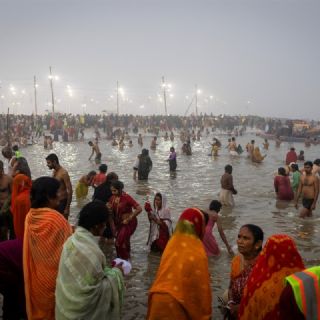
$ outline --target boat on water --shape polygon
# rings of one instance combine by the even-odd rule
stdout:
[[[309,140],[311,144],[318,144],[320,141],[320,127],[311,127],[311,125],[305,121],[301,120],[294,120],[288,125],[284,125],[277,129],[275,133],[270,131],[268,126],[266,126],[265,131],[260,131],[257,135],[265,139],[269,139],[271,140],[275,139],[279,139],[286,142],[304,142],[307,140]]]

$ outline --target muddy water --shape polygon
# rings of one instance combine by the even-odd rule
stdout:
[[[236,207],[232,210],[224,209],[221,213],[221,219],[227,238],[234,247],[237,235],[240,226],[246,223],[253,223],[262,227],[267,236],[276,233],[287,233],[295,239],[299,249],[308,266],[320,262],[320,236],[319,231],[320,223],[318,207],[313,218],[304,220],[298,218],[296,209],[290,204],[288,208],[280,205],[281,209],[277,209],[273,187],[273,174],[276,169],[283,164],[283,160],[289,147],[289,143],[283,143],[281,147],[276,149],[272,141],[263,164],[254,164],[246,158],[245,154],[236,159],[232,159],[227,153],[226,149],[222,148],[220,156],[215,159],[209,156],[211,136],[192,144],[193,155],[189,157],[180,154],[181,145],[180,141],[171,142],[158,138],[159,144],[156,151],[150,151],[150,155],[153,161],[153,168],[148,182],[137,182],[132,179],[133,172],[132,168],[136,157],[141,150],[137,143],[137,137],[133,138],[134,147],[120,151],[115,147],[111,147],[110,141],[102,140],[100,144],[103,162],[108,164],[108,171],[115,171],[125,185],[125,190],[142,205],[146,200],[146,195],[158,191],[166,193],[173,217],[174,225],[184,208],[195,206],[202,208],[207,208],[210,200],[218,197],[220,177],[226,164],[231,164],[234,168],[234,183],[239,194],[235,197]],[[139,224],[132,240],[132,257],[133,271],[126,280],[127,288],[123,313],[123,319],[145,319],[147,307],[147,292],[155,276],[161,256],[149,254],[145,245],[147,238],[149,225],[146,213],[142,212],[138,219]],[[62,164],[69,172],[74,187],[81,175],[98,168],[94,162],[89,162],[88,158],[91,150],[86,142],[75,143],[56,143],[53,150],[58,156]],[[222,255],[218,258],[210,258],[209,263],[212,283],[214,312],[216,319],[220,318],[216,309],[217,294],[221,294],[228,284],[230,259],[222,242],[215,229],[216,237],[222,249]],[[28,159],[32,172],[33,178],[51,173],[46,166],[45,157],[49,152],[43,149],[43,145],[35,145],[22,150],[23,155]],[[178,170],[174,176],[169,174],[167,159],[172,144],[178,152]],[[305,151],[306,159],[314,160],[319,157],[319,147],[311,147]],[[72,213],[71,222],[75,220],[77,214],[84,203],[77,203],[75,198],[72,204]],[[237,140],[244,146],[251,138],[255,139],[257,144],[263,143],[260,138],[247,135]],[[107,255],[110,259],[115,255],[112,249],[106,248]],[[144,138],[144,146],[150,148],[150,138]],[[295,143],[296,150],[304,149],[303,144]],[[225,146],[227,137],[219,136]],[[89,132],[86,138],[91,138]]]

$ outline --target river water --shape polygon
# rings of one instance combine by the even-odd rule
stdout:
[[[111,147],[111,141],[101,140],[102,162],[108,164],[108,171],[116,172],[125,185],[125,190],[143,206],[148,194],[152,195],[157,191],[166,193],[174,222],[174,226],[183,208],[194,207],[207,208],[211,200],[218,198],[221,176],[224,172],[224,166],[230,163],[233,167],[234,184],[239,193],[235,197],[236,205],[234,209],[223,209],[221,213],[221,221],[230,244],[236,248],[237,233],[241,225],[252,222],[263,228],[266,236],[277,233],[286,233],[294,238],[301,254],[307,265],[320,264],[320,237],[319,230],[320,224],[319,211],[317,207],[313,218],[303,220],[297,217],[297,211],[293,206],[277,208],[273,186],[273,173],[284,163],[285,155],[289,148],[289,143],[284,143],[277,149],[272,141],[263,164],[254,164],[247,158],[245,152],[240,158],[232,159],[224,148],[228,137],[217,134],[223,144],[219,157],[215,159],[209,156],[212,135],[192,144],[193,156],[181,156],[181,142],[177,139],[172,143],[159,137],[156,151],[149,150],[154,165],[147,182],[134,181],[132,168],[137,155],[141,150],[137,143],[137,137],[132,137],[134,147],[119,151],[117,147]],[[132,258],[133,270],[126,280],[126,292],[123,310],[123,319],[144,319],[147,311],[147,294],[155,276],[161,256],[154,254],[149,254],[145,244],[148,236],[149,225],[147,214],[143,211],[138,218],[138,227],[132,239]],[[61,165],[68,170],[74,188],[79,178],[91,170],[97,170],[98,165],[88,160],[91,150],[86,142],[75,142],[73,143],[55,143],[53,150],[59,157]],[[217,295],[221,295],[229,281],[230,258],[216,230],[213,230],[222,250],[220,258],[209,258],[213,294],[214,318],[219,319],[217,308]],[[27,157],[32,173],[33,179],[42,175],[52,175],[46,166],[45,156],[49,153],[41,144],[22,149],[23,156]],[[174,176],[170,175],[167,159],[172,144],[178,152],[178,170]],[[304,148],[302,143],[294,143],[297,151],[305,149],[306,160],[319,158],[319,147]],[[248,134],[236,140],[243,146],[253,138],[259,146],[262,142],[261,138]],[[84,203],[77,203],[75,196],[72,203],[72,223]],[[104,248],[109,259],[114,258],[114,251],[110,248]],[[144,147],[149,148],[151,137],[144,137]],[[92,138],[93,134],[86,131],[86,138]]]

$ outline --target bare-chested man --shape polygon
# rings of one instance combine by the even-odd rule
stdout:
[[[237,146],[235,138],[236,137],[232,137],[232,138],[228,145],[229,152],[231,156],[237,156],[239,155],[237,151]]]
[[[312,174],[312,170],[313,164],[310,160],[304,163],[304,170],[305,174],[301,175],[298,189],[296,197],[295,204],[296,208],[298,208],[298,201],[301,194],[302,194],[302,203],[303,207],[300,212],[300,217],[304,218],[307,217],[312,216],[312,211],[315,209],[319,193],[319,181],[316,176]]]
[[[10,205],[10,198],[9,196],[11,192],[12,181],[12,177],[11,176],[4,173],[4,165],[2,161],[0,159],[0,241],[3,240],[7,240],[8,228],[13,225],[10,223],[10,219],[11,215],[9,211]]]
[[[100,149],[98,145],[98,142],[94,143],[91,141],[88,142],[88,143],[91,148],[92,146],[92,152],[88,160],[90,161],[92,157],[94,154],[94,153],[96,154],[95,159],[96,163],[99,163],[101,161],[101,157],[102,155],[100,151]]]
[[[53,169],[53,177],[57,179],[60,183],[60,187],[58,193],[60,198],[60,202],[57,211],[64,215],[67,220],[70,212],[70,206],[72,199],[72,192],[73,192],[71,183],[69,175],[66,169],[60,166],[58,158],[56,154],[52,153],[47,156],[46,159],[48,168],[51,170]]]

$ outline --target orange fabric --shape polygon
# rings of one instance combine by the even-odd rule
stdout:
[[[250,275],[243,293],[239,313],[239,320],[275,320],[280,319],[279,302],[281,294],[285,286],[285,277],[304,269],[304,264],[293,240],[288,235],[274,235],[269,238],[258,259]]]
[[[26,216],[29,211],[31,204],[30,197],[30,193],[32,185],[31,179],[27,176],[23,174],[19,174],[14,177],[13,182],[12,188],[11,203],[11,212],[13,217],[14,231],[17,239],[23,240],[24,234],[24,225]]]
[[[43,319],[50,320],[55,318],[54,314],[55,306],[55,289],[60,257],[64,243],[71,234],[71,227],[62,215],[53,209],[47,208],[43,208],[35,209],[31,208],[25,220],[25,229],[23,249],[23,266],[25,285],[26,304],[28,319],[33,320]]]
[[[231,274],[230,276],[231,280],[232,280],[239,276],[243,270],[243,259],[241,254],[237,254],[232,260],[231,265]]]
[[[202,242],[198,236],[193,224],[190,220],[199,223],[195,220],[196,216],[204,226],[203,214],[197,209],[187,209],[184,213],[188,210],[187,221],[180,218],[175,231],[168,243],[162,257],[156,278],[149,292],[148,312],[147,319],[151,320],[170,319],[191,319],[204,320],[211,319],[211,297],[210,278],[208,268],[208,260]],[[171,314],[178,314],[179,318],[173,318]],[[190,214],[194,216],[194,219],[190,219]],[[171,302],[167,305],[168,298]]]

